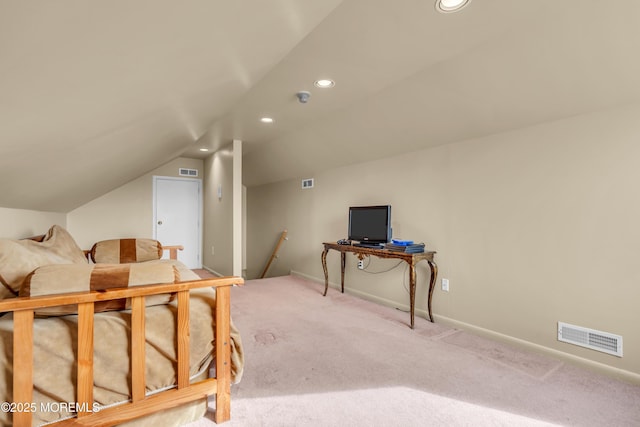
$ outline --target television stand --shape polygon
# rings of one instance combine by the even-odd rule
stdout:
[[[390,250],[382,248],[374,248],[362,246],[340,244],[336,242],[323,243],[324,249],[321,256],[323,269],[325,278],[325,288],[323,296],[326,296],[328,288],[328,272],[326,260],[327,254],[331,249],[340,252],[341,258],[341,292],[344,293],[344,282],[346,259],[346,252],[352,253],[361,260],[366,256],[372,255],[377,257],[403,260],[409,264],[410,294],[410,328],[414,328],[415,295],[416,291],[416,271],[415,267],[418,262],[425,260],[429,264],[431,271],[427,304],[428,308],[428,321],[433,322],[431,306],[432,296],[435,285],[437,274],[437,266],[434,261],[435,251],[426,251],[422,253],[408,253]]]

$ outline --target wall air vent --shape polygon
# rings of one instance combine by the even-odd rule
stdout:
[[[622,336],[608,333],[560,322],[558,322],[558,340],[564,342],[573,344],[594,350],[599,351],[620,357],[623,357]]]
[[[314,179],[312,178],[308,179],[303,179],[302,182],[302,189],[306,189],[313,188],[314,186]]]
[[[179,176],[197,177],[198,175],[198,171],[197,169],[179,168]]]

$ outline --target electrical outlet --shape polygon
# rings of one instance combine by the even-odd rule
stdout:
[[[441,280],[441,285],[442,291],[449,292],[449,279],[443,278]]]
[[[359,260],[358,263],[358,269],[362,270],[363,268],[364,270],[364,262],[363,260]]]
[[[211,255],[215,255],[214,247],[212,244],[211,249]]]

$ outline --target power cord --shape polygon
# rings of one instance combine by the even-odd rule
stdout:
[[[368,271],[367,268],[368,268],[370,263],[371,263],[371,258],[367,254],[367,264],[363,267],[362,271],[363,271],[370,274],[379,274],[388,272],[396,268],[401,265],[405,261],[400,261],[395,265],[386,270],[376,271]]]

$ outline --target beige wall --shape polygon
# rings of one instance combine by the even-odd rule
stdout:
[[[98,240],[125,237],[140,237],[151,238],[153,234],[153,176],[167,176],[178,177],[178,168],[186,168],[199,169],[199,178],[203,180],[203,214],[204,220],[203,235],[203,266],[223,275],[231,275],[233,266],[232,237],[233,211],[233,154],[230,146],[204,160],[185,158],[178,158],[66,214],[4,208],[0,208],[0,236],[7,238],[21,238],[45,233],[55,223],[67,228],[81,247],[88,249]],[[223,197],[218,200],[217,193],[218,184],[222,185]],[[215,256],[210,252],[213,245],[215,249]]]
[[[299,179],[248,189],[248,278],[259,274],[282,229],[289,229],[289,238],[269,275],[289,274],[290,269],[321,281],[323,276],[320,260],[321,242],[346,237],[348,206],[391,203],[394,237],[425,241],[430,249],[438,251],[439,278],[450,278],[450,293],[435,289],[433,308],[435,319],[534,346],[552,353],[588,362],[635,379],[640,378],[640,336],[637,332],[640,273],[638,262],[640,199],[637,195],[640,123],[640,108],[634,107],[579,117],[316,174],[314,189],[301,190]],[[406,308],[408,304],[405,265],[381,274],[369,274],[356,270],[356,258],[348,257],[346,286],[350,291],[381,302]],[[624,358],[620,358],[556,341],[558,320],[624,336]],[[422,316],[426,307],[427,266],[418,268],[417,306]],[[332,252],[328,258],[331,283],[339,284],[339,256]],[[369,270],[382,271],[395,266],[395,261],[372,259]]]
[[[198,159],[178,158],[68,213],[67,218],[67,227],[80,246],[87,249],[98,240],[128,237],[153,238],[153,175],[177,177],[179,168],[190,168],[199,170],[199,178],[203,178],[203,161]]]
[[[231,275],[233,268],[233,253],[232,249],[233,241],[232,231],[233,217],[233,154],[230,146],[215,153],[207,158],[204,163],[205,174],[204,187],[204,247],[203,266],[219,275]],[[220,185],[222,190],[222,197],[218,199],[218,189]],[[212,246],[214,250],[212,255]]]
[[[66,214],[62,213],[33,211],[20,209],[4,208],[0,208],[0,238],[6,238],[17,239],[39,235],[46,233],[51,226],[56,224],[61,226],[66,227]]]

